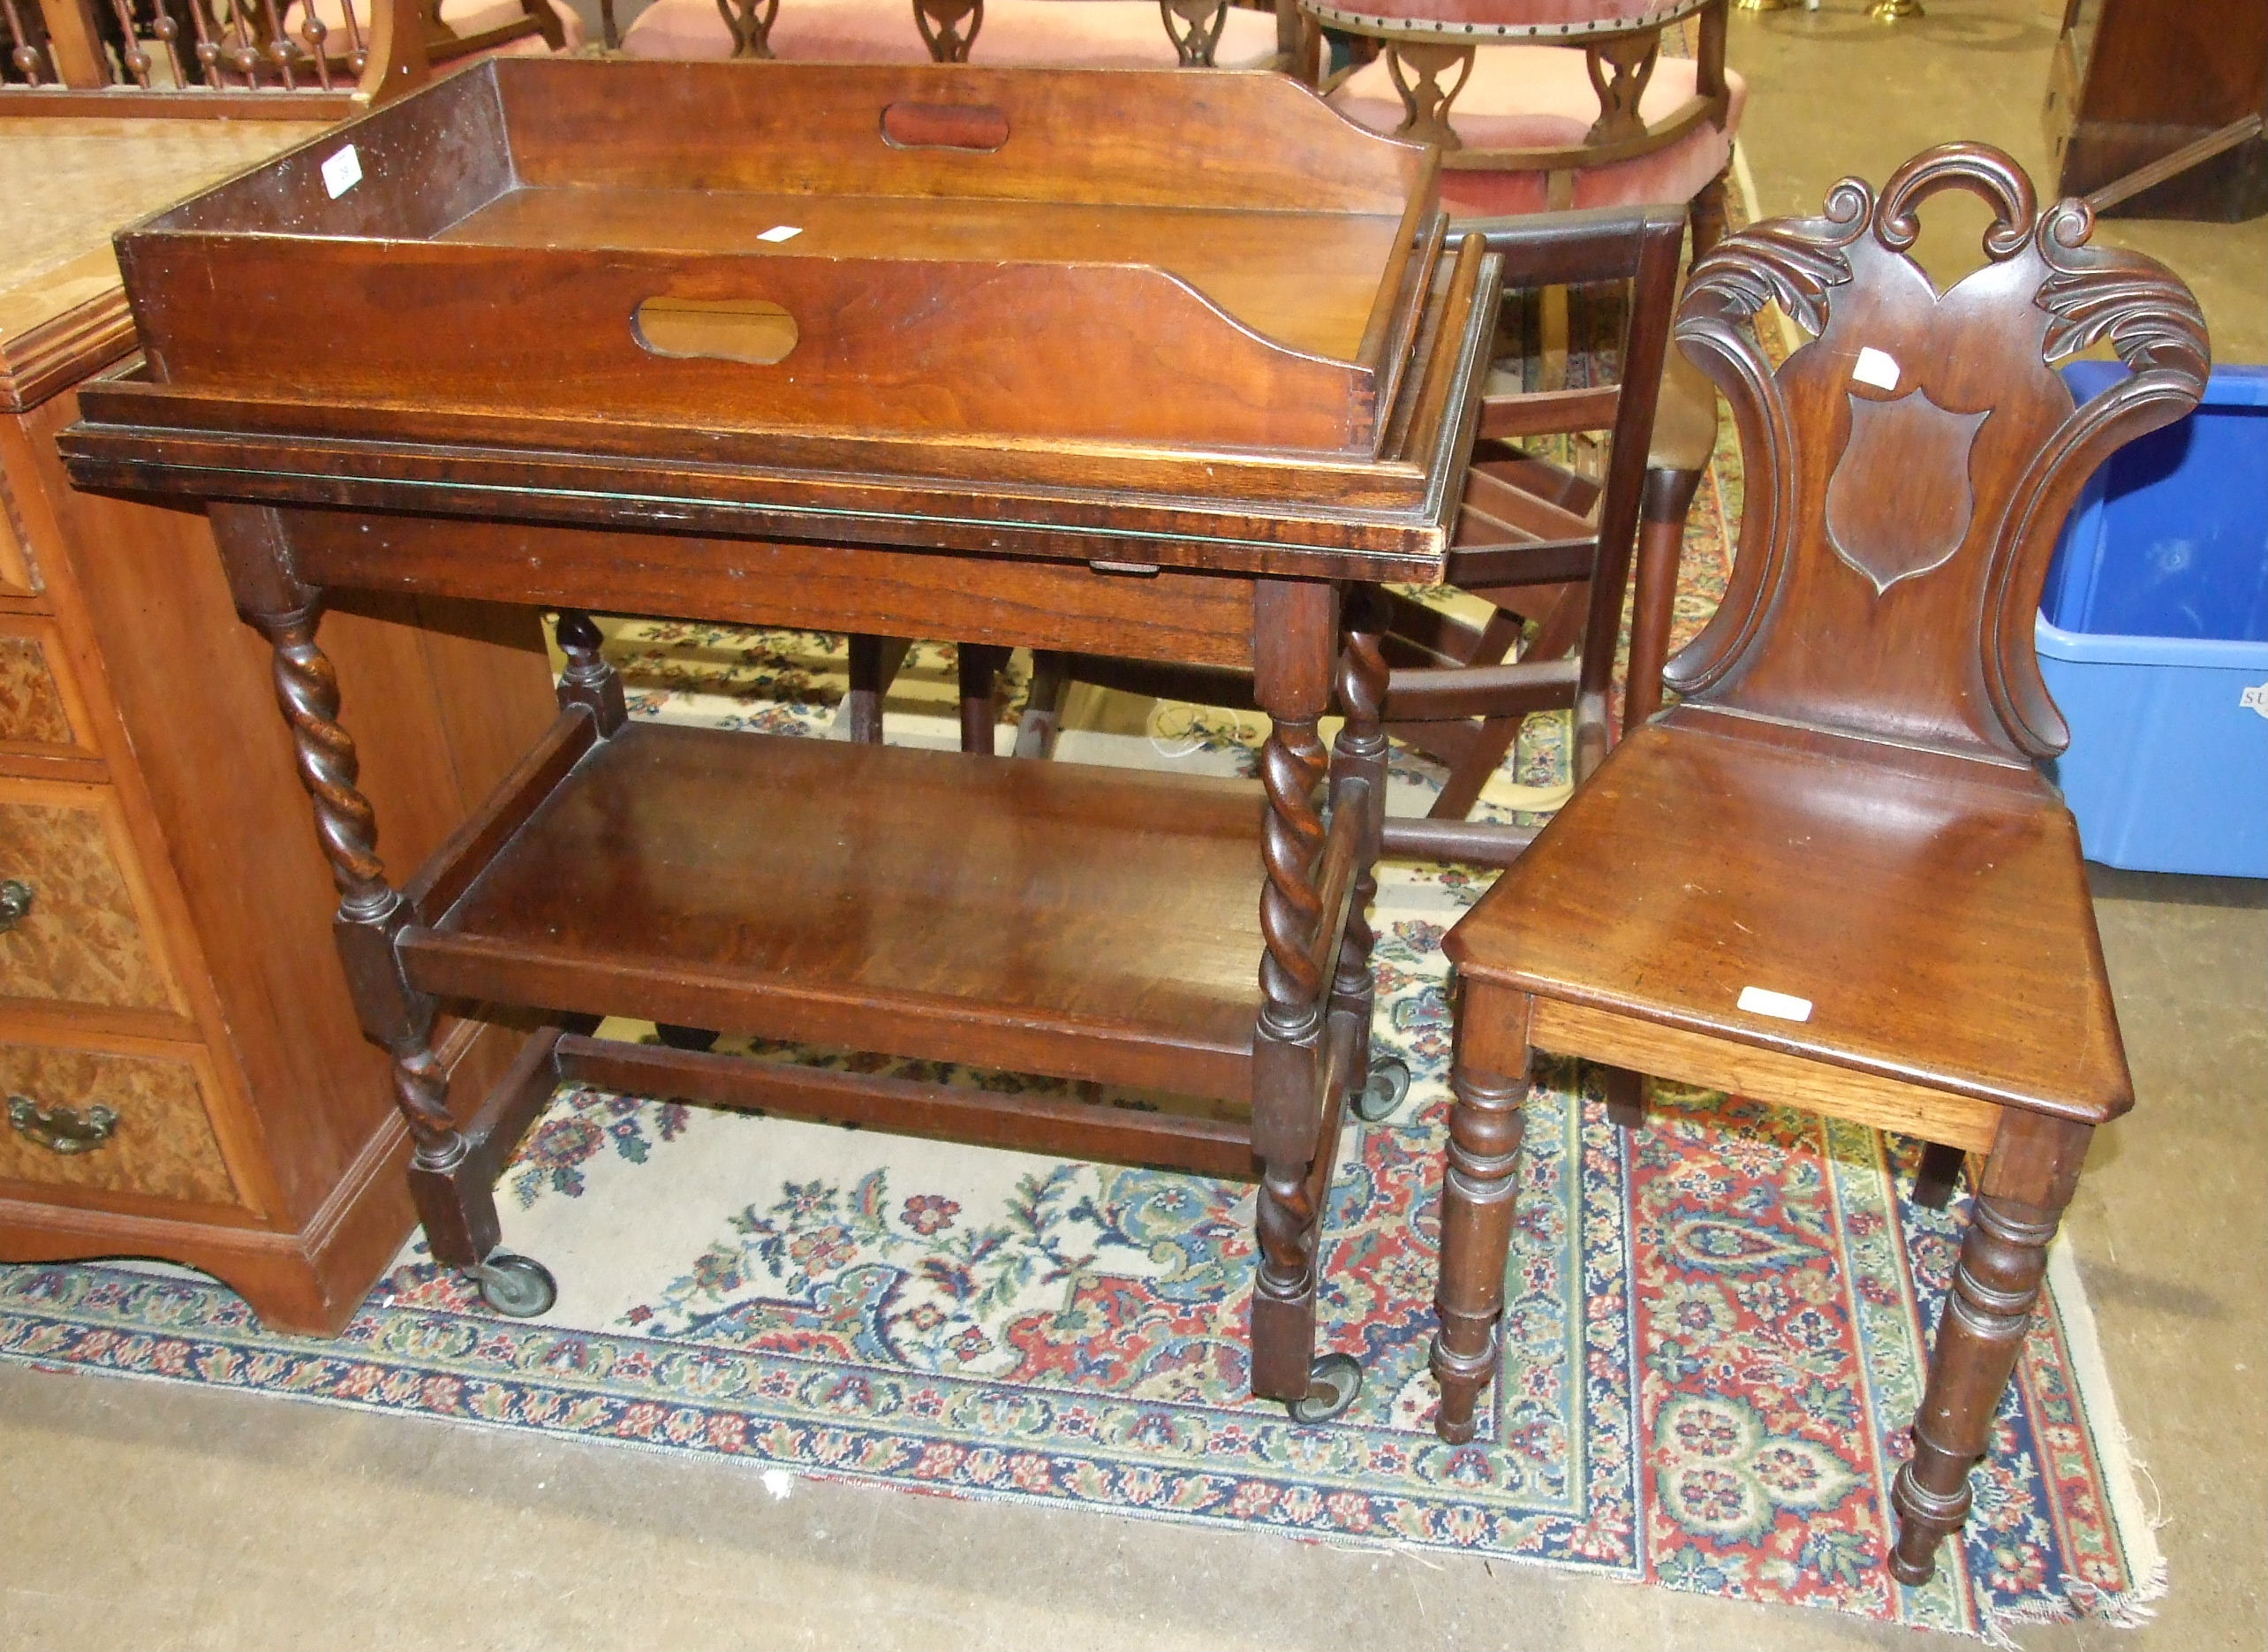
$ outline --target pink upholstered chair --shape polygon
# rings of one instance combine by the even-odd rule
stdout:
[[[1443,202],[1458,216],[1500,216],[1546,210],[1689,202],[1697,256],[1723,234],[1723,183],[1746,94],[1743,83],[1723,65],[1727,0],[1302,0],[1317,25],[1380,42],[1377,57],[1322,83],[1332,100],[1348,117],[1375,130],[1440,145],[1444,151]],[[1660,49],[1666,27],[1695,19],[1693,57],[1670,57]]]
[[[585,25],[567,0],[425,0],[427,60],[435,66],[453,65],[474,56],[526,55],[578,51],[586,42]],[[314,0],[314,13],[328,31],[325,39],[331,53],[359,49],[371,23],[371,6],[363,3],[352,6],[354,27],[348,29],[348,8],[338,0]],[[284,11],[282,24],[286,33],[299,39],[304,0],[294,0]]]
[[[1289,65],[1298,19],[1287,0],[1285,19],[1208,0],[657,0],[634,21],[621,44],[626,54],[642,57],[707,59],[749,57],[798,61],[871,62],[974,61],[994,66],[1267,68]]]

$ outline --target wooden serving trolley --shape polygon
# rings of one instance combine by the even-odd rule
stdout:
[[[500,1251],[493,1178],[559,1082],[1259,1180],[1251,1387],[1311,1419],[1336,1414],[1360,1383],[1351,1359],[1314,1357],[1318,1222],[1346,1099],[1369,1082],[1367,921],[1386,757],[1377,580],[1439,580],[1493,324],[1496,273],[1478,239],[1448,249],[1429,152],[1368,134],[1279,76],[502,60],[464,72],[138,225],[118,239],[147,360],[90,388],[62,447],[78,483],[202,501],[243,615],[273,643],[277,697],[341,897],[336,936],[364,1027],[393,1055],[397,1100],[416,1137],[413,1188],[435,1259],[472,1270],[501,1312],[541,1313],[554,1290],[540,1263]],[[1257,783],[629,723],[592,612],[685,616],[1250,668],[1273,724]],[[558,610],[562,714],[516,773],[406,882],[389,879],[317,623],[336,587],[506,600]],[[1250,1103],[1250,1123],[1120,1110],[593,1038],[607,1014]],[[444,1003],[538,1026],[504,1084],[471,1108],[451,1103],[430,1036]],[[1344,729],[1327,754],[1317,731],[1335,694]]]

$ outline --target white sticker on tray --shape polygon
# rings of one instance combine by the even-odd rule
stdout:
[[[790,239],[803,232],[801,227],[783,224],[775,226],[762,232],[757,237],[760,240],[770,243],[781,243]]]
[[[1861,349],[1851,375],[1859,382],[1885,390],[1895,390],[1900,379],[1901,369],[1896,360],[1886,352],[1869,346]]]
[[[361,181],[363,175],[355,145],[348,144],[322,162],[321,171],[329,198],[337,199]]]
[[[2244,687],[2241,693],[2240,709],[2254,710],[2264,717],[2268,717],[2268,684]]]
[[[1753,986],[1744,987],[1737,999],[1737,1007],[1745,1012],[1796,1022],[1809,1021],[1813,1007],[1811,1000]]]

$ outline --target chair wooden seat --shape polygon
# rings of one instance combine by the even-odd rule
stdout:
[[[969,754],[634,724],[582,755],[486,870],[402,946],[412,980],[436,993],[471,992],[481,974],[506,966],[530,981],[532,997],[559,1011],[619,1014],[936,1060],[1025,1066],[1064,1076],[1248,1099],[1263,938],[1251,890],[1266,802],[1259,782],[1062,764],[1003,763]]]
[[[2132,1100],[2071,815],[2030,767],[1991,767],[1919,752],[1886,754],[1853,739],[1716,714],[1693,706],[1633,731],[1540,834],[1499,897],[1486,898],[1453,932],[1447,947],[1460,972],[1641,1023],[1748,1044],[1985,1103],[2015,1104],[2098,1124],[2127,1111]],[[1808,1001],[1811,1018],[1800,1022],[1738,1008],[1749,987]],[[2000,1017],[2012,1014],[2055,1031],[2049,1043],[2009,1041]],[[1780,875],[1792,853],[1832,874],[1801,880]],[[1630,1028],[1634,1056],[1647,1041]]]

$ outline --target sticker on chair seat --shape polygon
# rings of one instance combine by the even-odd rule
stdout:
[[[2268,717],[2268,684],[2245,686],[2241,693],[2240,709],[2252,710],[2264,717]]]
[[[1745,1012],[1796,1022],[1807,1022],[1814,1008],[1811,1000],[1750,985],[1743,989],[1737,1000],[1737,1007]]]

